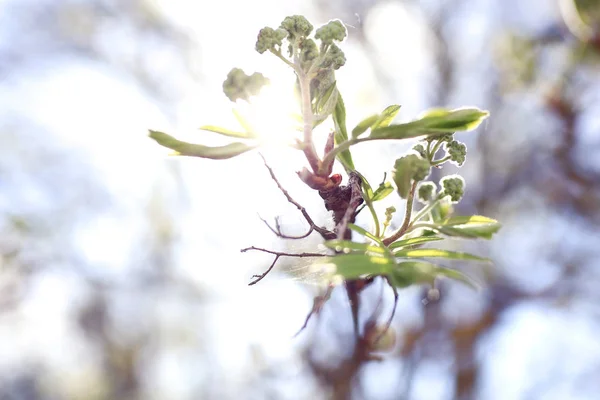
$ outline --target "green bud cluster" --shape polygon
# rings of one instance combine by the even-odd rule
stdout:
[[[269,79],[260,73],[255,73],[251,75],[247,75],[242,69],[237,68],[233,68],[228,74],[226,79],[223,84],[223,91],[228,98],[234,103],[237,99],[242,99],[248,101],[250,96],[257,95],[261,88],[265,85],[269,83]]]
[[[449,175],[442,178],[440,182],[443,188],[441,195],[450,197],[451,202],[456,203],[460,201],[464,194],[465,183],[463,178],[458,175]]]
[[[266,27],[260,30],[255,48],[261,54],[268,50],[280,50],[282,45],[282,41],[288,36],[288,32],[285,30],[280,28],[276,30],[270,27]]]
[[[260,54],[269,51],[281,56],[281,49],[285,38],[288,43],[288,55],[295,64],[297,59],[305,71],[311,68],[314,64],[319,69],[337,70],[346,63],[345,53],[333,42],[340,42],[344,40],[347,33],[346,28],[341,21],[337,20],[330,21],[316,30],[314,39],[319,40],[321,44],[319,48],[313,39],[309,38],[314,26],[304,17],[299,15],[285,17],[278,29],[266,27],[259,31],[255,48]]]
[[[435,183],[428,181],[427,181],[420,184],[418,190],[418,197],[419,201],[425,204],[426,203],[427,203],[434,198],[433,197],[437,190]]]
[[[467,151],[466,145],[462,143],[455,140],[445,143],[446,151],[451,158],[451,161],[455,162],[458,166],[462,166],[465,160]]]
[[[313,29],[313,25],[303,16],[297,15],[286,17],[282,22],[280,28],[287,32],[287,37],[290,43],[294,43],[304,39],[310,35]]]
[[[315,34],[315,39],[320,40],[323,45],[332,45],[334,40],[340,42],[344,40],[346,36],[347,32],[345,26],[338,20],[333,20],[318,28]]]
[[[417,152],[422,158],[427,158],[427,153],[425,148],[422,144],[418,144],[413,147],[413,150]]]

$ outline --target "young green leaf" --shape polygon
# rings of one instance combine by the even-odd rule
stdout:
[[[199,128],[201,130],[208,131],[220,134],[225,136],[237,138],[247,139],[251,139],[257,137],[253,133],[247,132],[240,132],[232,131],[228,129],[216,126],[206,125]]]
[[[150,130],[149,132],[149,136],[161,145],[175,151],[180,155],[214,159],[226,159],[234,157],[257,147],[238,142],[231,143],[224,146],[212,147],[184,142],[176,139],[168,134],[162,132]]]
[[[419,237],[411,238],[407,239],[399,240],[389,245],[389,249],[394,249],[411,246],[422,244],[429,242],[443,240],[443,238],[436,236],[421,236]]]
[[[455,216],[448,219],[444,221],[444,225],[478,225],[487,224],[494,225],[499,224],[497,220],[487,217],[479,215],[474,215],[470,216]]]
[[[498,232],[501,226],[499,222],[493,219],[477,215],[472,216],[458,216],[450,218],[439,224],[436,229],[447,236],[469,238],[480,238],[491,239],[493,234]]]
[[[336,105],[337,105],[339,93],[336,86],[335,82],[329,86],[325,92],[317,97],[314,103],[313,111],[315,115],[315,119],[313,128],[320,124],[322,122],[330,115],[334,112]]]
[[[450,110],[440,109],[432,110],[419,119],[407,123],[390,125],[386,127],[382,127],[372,130],[369,137],[375,139],[402,139],[423,136],[428,136],[446,133],[452,133],[456,131],[466,131],[474,129],[490,114],[486,111],[483,111],[476,108],[468,108],[464,109]]]
[[[245,117],[243,117],[235,108],[231,111],[238,122],[244,129],[246,133],[252,137],[256,137],[258,136],[255,130]]]
[[[356,279],[362,276],[369,275],[387,275],[392,272],[395,264],[394,260],[386,257],[365,255],[366,254],[342,254],[327,258],[326,262],[333,264],[336,268],[335,275],[341,276],[345,279]]]
[[[383,247],[384,246],[380,238],[377,237],[372,234],[363,228],[354,224],[348,224],[348,228],[372,240],[378,244]]]
[[[388,196],[388,195],[394,191],[394,189],[391,183],[389,182],[385,182],[379,185],[379,186],[372,195],[371,200],[374,201],[378,201],[383,199]]]
[[[389,126],[398,113],[401,107],[400,105],[390,105],[379,115],[379,119],[371,126],[371,129],[381,128]]]
[[[333,114],[333,119],[335,127],[335,143],[337,145],[348,140],[348,137],[346,127],[346,113],[344,103],[341,95],[338,91],[338,96],[335,108]],[[351,171],[355,170],[351,154],[349,150],[343,150],[337,157],[347,171]]]
[[[357,125],[352,131],[352,137],[354,138],[358,137],[367,130],[374,124],[379,120],[380,116],[377,114],[368,117],[364,119],[360,122]]]
[[[457,280],[472,287],[477,288],[473,281],[460,272],[431,263],[423,261],[408,261],[398,263],[392,273],[394,279],[393,281],[398,283],[404,287],[417,283],[422,283],[433,284],[436,278],[442,276]]]
[[[443,258],[455,260],[467,260],[483,262],[490,262],[489,258],[485,258],[470,254],[471,253],[458,252],[446,250],[438,249],[428,249],[407,249],[399,250],[394,252],[394,256],[404,258]]]
[[[500,228],[500,224],[495,225],[497,226],[489,225],[470,226],[468,225],[446,226],[441,226],[435,227],[439,232],[451,237],[472,238],[476,238],[491,239],[494,233],[496,233]]]
[[[374,246],[370,244],[366,243],[359,243],[347,240],[332,240],[324,242],[325,246],[333,250],[346,252],[346,249],[351,250],[381,254],[385,254],[385,250],[381,247]]]

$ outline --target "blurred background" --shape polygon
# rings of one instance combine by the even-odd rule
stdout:
[[[296,1],[74,0],[0,0],[0,399],[433,399],[600,399],[600,124],[600,3],[596,0],[328,0]],[[456,135],[470,150],[462,170],[468,187],[457,213],[487,215],[503,222],[502,230],[491,242],[451,243],[456,248],[491,257],[494,267],[453,263],[482,285],[480,292],[451,282],[441,282],[439,302],[426,298],[427,288],[402,289],[394,322],[398,345],[380,361],[348,365],[353,340],[351,316],[345,292],[339,289],[306,330],[294,338],[320,289],[311,284],[306,262],[282,259],[275,271],[256,286],[247,287],[251,276],[269,267],[273,257],[238,251],[250,245],[307,252],[318,248],[319,236],[292,242],[278,240],[260,220],[279,217],[286,234],[303,234],[306,222],[278,190],[254,152],[226,161],[167,158],[167,152],[146,137],[148,127],[207,144],[214,137],[196,129],[205,123],[236,127],[220,85],[232,66],[264,73],[275,81],[293,83],[293,73],[274,58],[253,51],[257,32],[266,25],[277,27],[285,15],[302,14],[317,26],[337,17],[348,25],[349,37],[342,46],[348,61],[336,76],[348,110],[349,126],[392,103],[403,105],[397,121],[412,119],[429,106],[473,106],[490,110],[491,116],[477,131]],[[304,186],[296,176],[303,159],[289,150],[272,148],[264,151],[282,183],[322,226],[331,222],[318,195]],[[357,145],[354,162],[374,185],[412,143]],[[364,292],[360,318],[368,318],[383,295],[383,319],[391,309],[393,295],[378,282]],[[282,115],[283,93],[267,106],[267,115]],[[446,167],[439,175],[458,172]]]

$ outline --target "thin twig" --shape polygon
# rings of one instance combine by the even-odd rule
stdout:
[[[416,181],[412,184],[407,200],[405,218],[403,223],[401,227],[393,234],[389,237],[383,240],[383,243],[387,246],[389,245],[404,235],[408,229],[410,225],[413,204],[414,198],[417,182]]]
[[[322,309],[324,304],[328,301],[334,288],[334,285],[330,283],[327,288],[326,292],[322,295],[316,296],[313,300],[313,308],[306,317],[305,321],[303,325],[300,329],[294,336],[295,337],[299,335],[306,327],[311,317],[315,314],[319,314]]]
[[[281,230],[281,226],[279,222],[279,218],[277,216],[275,219],[275,228],[274,228],[264,219],[259,215],[259,217],[272,232],[277,236],[284,239],[300,239],[308,237],[313,231],[315,229],[311,226],[309,229],[306,234],[296,236],[288,235],[284,234]]]
[[[241,252],[245,252],[253,250],[267,253],[275,255],[275,257],[272,263],[269,267],[264,273],[258,275],[254,275],[250,278],[253,279],[248,285],[253,285],[257,283],[263,279],[274,267],[279,258],[283,256],[288,257],[295,257],[299,258],[312,257],[325,257],[327,254],[317,253],[306,253],[308,252],[300,253],[294,253],[280,252],[252,246],[242,249],[241,248]]]
[[[377,339],[376,342],[378,342],[388,330],[390,327],[393,321],[396,311],[398,300],[398,293],[397,289],[392,283],[392,282],[388,276],[385,276],[384,279],[385,279],[392,290],[394,295],[394,303],[392,311],[388,320],[386,324],[385,328]]]
[[[289,194],[282,186],[276,177],[272,169],[268,164],[264,156],[260,152],[259,154],[263,160],[264,164],[268,170],[271,177],[281,191],[289,202],[296,206],[300,211],[312,229],[316,231],[326,240],[330,240],[335,238],[335,234],[327,229],[317,226],[309,215],[305,208],[293,199]]]

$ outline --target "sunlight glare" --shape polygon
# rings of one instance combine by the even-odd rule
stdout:
[[[301,122],[297,119],[300,114],[300,108],[294,94],[294,83],[288,71],[283,71],[286,72],[274,77],[269,76],[270,84],[264,87],[258,95],[251,98],[249,103],[239,100],[236,107],[243,117],[248,119],[248,121],[260,138],[267,145],[286,145],[294,143],[294,138],[300,138]]]

